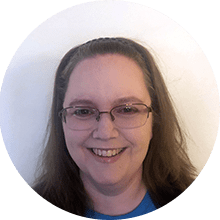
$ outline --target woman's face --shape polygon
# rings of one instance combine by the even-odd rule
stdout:
[[[119,184],[142,175],[142,164],[148,150],[149,143],[152,137],[152,116],[151,112],[144,126],[136,128],[128,129],[117,128],[111,119],[110,114],[102,114],[98,123],[92,128],[88,130],[78,131],[69,129],[64,122],[63,124],[64,134],[68,150],[72,158],[79,167],[81,177],[93,183],[98,184],[110,185]],[[80,62],[75,68],[71,74],[63,106],[63,108],[75,105],[96,107],[100,111],[109,111],[115,106],[128,103],[143,103],[149,106],[151,105],[151,100],[149,94],[145,85],[142,70],[133,60],[121,55],[99,55],[95,57],[86,59]],[[96,152],[102,152],[102,156],[109,153],[117,153],[121,148],[125,149],[115,157],[101,157],[94,154],[92,149]]]

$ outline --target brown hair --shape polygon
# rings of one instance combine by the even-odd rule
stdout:
[[[147,155],[143,163],[143,179],[154,203],[158,207],[163,206],[171,201],[181,194],[193,181],[196,175],[196,170],[187,155],[186,143],[185,136],[179,124],[170,96],[158,67],[149,51],[144,47],[137,43],[129,39],[121,38],[100,38],[88,42],[72,49],[63,57],[57,70],[56,74],[51,115],[48,125],[48,129],[46,141],[46,145],[41,162],[41,173],[36,180],[34,188],[41,196],[53,204],[69,212],[79,215],[84,216],[84,212],[90,201],[79,175],[79,169],[69,154],[65,142],[61,119],[58,117],[58,113],[62,108],[65,95],[70,75],[77,64],[84,59],[98,55],[107,54],[120,54],[132,59],[141,67],[145,77],[146,85],[152,101],[153,117],[153,137],[151,141]]]

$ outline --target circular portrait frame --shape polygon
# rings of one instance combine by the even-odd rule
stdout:
[[[220,143],[216,139],[219,121],[219,99],[216,80],[213,74],[216,70],[212,60],[208,60],[203,51],[190,35],[178,24],[166,16],[145,6],[151,6],[143,3],[144,7],[135,3],[120,1],[103,1],[101,2],[91,2],[74,6],[63,11],[57,9],[58,13],[44,22],[36,22],[42,24],[32,31],[17,50],[8,67],[4,78],[1,90],[1,130],[5,146],[14,166],[6,155],[8,161],[1,166],[8,167],[20,184],[25,185],[20,175],[30,186],[34,180],[35,176],[34,171],[37,165],[46,128],[46,124],[50,111],[53,86],[53,80],[56,69],[63,55],[71,48],[94,38],[101,37],[115,37],[120,36],[130,38],[149,48],[158,64],[178,111],[181,116],[182,123],[189,135],[189,155],[200,173],[210,157],[214,144]],[[179,197],[176,206],[173,201],[169,211],[178,209],[182,197],[186,201],[198,184],[196,180],[190,188]],[[29,186],[26,199],[35,200],[32,190]],[[43,203],[41,198],[36,197],[37,203]],[[204,181],[203,175],[199,175],[200,182]],[[152,213],[152,218],[157,215],[158,211]],[[58,213],[69,217],[68,213]],[[20,189],[15,185],[15,192]],[[204,170],[204,176],[209,171]],[[205,52],[209,53],[206,45]],[[20,45],[21,39],[15,47]],[[12,176],[11,182],[15,181]],[[17,171],[13,170],[15,165]],[[84,33],[79,35],[75,33]]]

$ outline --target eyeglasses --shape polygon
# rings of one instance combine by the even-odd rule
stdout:
[[[101,114],[110,113],[111,119],[114,123],[116,127],[123,128],[127,129],[140,127],[144,125],[149,117],[149,113],[152,112],[152,108],[144,104],[140,103],[135,103],[131,104],[120,105],[113,108],[109,112],[107,111],[100,112],[98,109],[87,106],[71,106],[63,109],[58,113],[64,123],[66,123],[67,127],[72,130],[87,130],[91,128],[96,126],[100,119]]]

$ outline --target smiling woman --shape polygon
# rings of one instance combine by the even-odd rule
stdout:
[[[48,126],[48,139],[41,165],[42,171],[34,186],[35,191],[51,203],[69,212],[83,216],[102,219],[127,218],[145,214],[165,205],[181,194],[193,181],[196,175],[195,169],[187,156],[185,139],[180,127],[167,90],[161,75],[151,55],[146,48],[129,39],[121,38],[100,38],[88,42],[72,49],[64,56],[57,70],[54,89],[53,102],[50,122]]]

